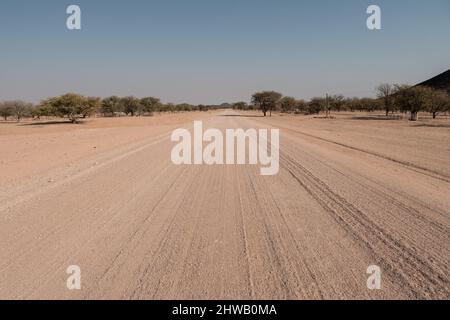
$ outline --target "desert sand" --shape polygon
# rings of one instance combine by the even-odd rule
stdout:
[[[422,121],[417,122],[380,120],[372,116],[358,113],[337,115],[335,119],[318,119],[308,116],[279,115],[264,119],[257,113],[230,111],[184,113],[143,118],[91,119],[80,125],[65,124],[0,123],[0,299],[415,299],[450,299],[450,120]],[[169,157],[174,143],[169,140],[173,130],[182,127],[190,129],[194,120],[203,120],[206,127],[220,128],[280,128],[280,172],[274,176],[260,176],[258,166],[244,165],[209,166],[175,166]],[[382,290],[368,290],[366,268],[375,264],[382,269]],[[68,290],[66,269],[70,265],[81,266],[82,290]]]

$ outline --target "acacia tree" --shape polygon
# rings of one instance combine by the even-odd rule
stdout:
[[[13,110],[13,114],[18,122],[20,122],[22,118],[26,116],[29,112],[31,108],[31,104],[28,104],[22,101],[17,101],[19,100],[15,101],[12,101],[11,104]]]
[[[346,102],[345,97],[342,95],[334,95],[328,97],[328,101],[327,105],[329,110],[334,110],[338,112],[342,111],[342,109],[344,106]]]
[[[186,111],[190,111],[194,110],[194,106],[191,105],[186,103],[183,103],[175,105],[175,110],[179,112]]]
[[[30,115],[31,113],[31,109],[33,108],[33,104],[29,103],[19,100],[15,100],[11,101],[7,101],[3,103],[4,107],[3,106],[4,113],[3,111],[3,116],[5,120],[10,116],[14,116],[19,123],[22,118],[23,118]]]
[[[142,111],[147,114],[152,115],[154,111],[156,111],[158,106],[160,103],[160,99],[152,97],[145,97],[140,100],[141,108],[142,106]]]
[[[41,102],[41,107],[48,111],[49,114],[56,116],[62,117],[66,117],[73,123],[77,123],[79,118],[85,117],[95,111],[95,108],[99,106],[99,98],[85,98],[84,96],[74,93],[69,93],[64,95],[57,97],[50,98]]]
[[[38,106],[34,106],[31,111],[31,115],[33,118],[33,119],[35,118],[39,120],[42,116],[49,116],[51,115],[51,111],[48,106],[42,105],[36,105]]]
[[[4,121],[7,121],[8,117],[12,116],[13,115],[13,111],[11,105],[6,102],[1,102],[0,105],[0,116],[4,118]]]
[[[297,106],[297,102],[295,98],[291,97],[283,97],[280,101],[281,111],[287,113],[294,111],[294,110]]]
[[[325,98],[319,97],[315,97],[311,99],[307,105],[307,113],[310,114],[317,114],[326,109],[327,101]]]
[[[266,117],[268,110],[270,113],[270,117],[272,114],[272,110],[274,110],[282,97],[283,96],[279,93],[274,91],[262,91],[264,92],[259,92],[254,94],[252,97],[252,102],[260,108],[264,115],[264,117]]]
[[[345,102],[345,107],[352,112],[357,111],[361,111],[362,109],[361,101],[359,98],[355,97],[351,98],[347,98]]]
[[[102,105],[102,103],[101,98],[97,97],[87,97],[84,102],[80,107],[80,113],[83,119],[94,114],[99,111]]]
[[[337,112],[341,112],[345,107],[345,97],[341,94],[337,94],[335,95],[330,97],[331,101],[330,100],[331,108],[331,109],[337,111]]]
[[[431,88],[419,86],[413,87],[406,85],[396,85],[396,89],[395,102],[396,106],[402,111],[406,112],[410,112],[410,121],[417,121],[419,112],[424,110],[428,110],[432,100],[433,92]]]
[[[117,96],[111,96],[102,100],[100,111],[104,116],[106,115],[110,115],[114,117],[118,112],[123,112],[123,107],[121,103],[121,99]]]
[[[449,111],[450,111],[450,96],[444,91],[434,91],[431,96],[431,100],[427,111],[431,113],[434,120],[436,118],[438,114],[439,113],[443,113]]]
[[[382,100],[385,112],[386,112],[386,117],[388,116],[390,111],[394,111],[391,109],[394,107],[393,100],[394,100],[393,96],[396,92],[398,88],[398,87],[385,83],[387,84],[383,84],[379,85],[376,89],[377,95],[378,98]]]
[[[197,109],[200,111],[208,111],[209,109],[210,108],[206,105],[201,104],[197,106]]]
[[[305,112],[307,107],[307,103],[304,100],[300,99],[301,100],[296,100],[295,110],[293,111],[298,112]]]
[[[248,104],[245,102],[237,102],[232,105],[232,106],[233,109],[238,110],[247,110],[248,108]]]
[[[138,113],[141,107],[141,105],[140,100],[132,96],[127,97],[121,98],[121,104],[123,105],[124,111],[126,114],[127,115],[131,114],[131,116],[133,116],[137,113]]]

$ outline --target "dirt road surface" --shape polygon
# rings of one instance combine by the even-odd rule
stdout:
[[[153,117],[136,126],[123,125],[118,118],[116,125],[92,128],[87,123],[66,131],[60,126],[0,129],[1,170],[0,195],[0,299],[383,299],[450,298],[450,133],[448,127],[414,126],[405,122],[308,119],[293,116],[265,118],[229,111]],[[206,128],[280,128],[280,172],[274,176],[260,176],[259,166],[241,165],[209,166],[175,166],[170,159],[172,130],[181,127],[192,128],[194,119],[203,120]],[[378,264],[382,271],[382,289],[372,291],[367,288],[367,267]],[[68,290],[66,268],[77,264],[81,269],[82,290]]]

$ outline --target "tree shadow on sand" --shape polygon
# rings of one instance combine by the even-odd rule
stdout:
[[[22,126],[38,126],[57,125],[66,125],[70,124],[79,125],[85,124],[85,121],[82,121],[80,120],[75,123],[69,120],[60,121],[56,120],[51,120],[53,121],[34,122],[32,123],[24,123],[19,125]]]
[[[416,127],[422,127],[439,128],[450,128],[450,124],[436,124],[420,123],[422,124],[417,124],[413,126]]]
[[[402,120],[402,117],[400,116],[379,116],[373,115],[375,116],[357,116],[350,118],[353,120],[372,120],[389,121],[395,121]]]
[[[218,115],[221,117],[235,117],[252,118],[260,118],[265,116],[261,115],[246,115],[234,114],[232,115]]]

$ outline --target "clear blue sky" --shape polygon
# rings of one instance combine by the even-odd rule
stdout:
[[[117,95],[156,96],[167,102],[206,103],[210,104],[242,100],[248,101],[252,93],[259,90],[277,90],[284,94],[307,99],[313,96],[341,93],[350,96],[371,96],[376,85],[382,82],[409,83],[414,84],[450,68],[450,0],[417,1],[413,0],[326,0],[128,0],[72,0],[0,0],[0,100],[21,99],[36,102],[43,98],[68,92],[102,96]],[[378,4],[382,10],[382,30],[373,32],[366,29],[366,9],[369,4]],[[70,31],[66,29],[66,7],[71,4],[80,5],[82,12],[82,31]]]

